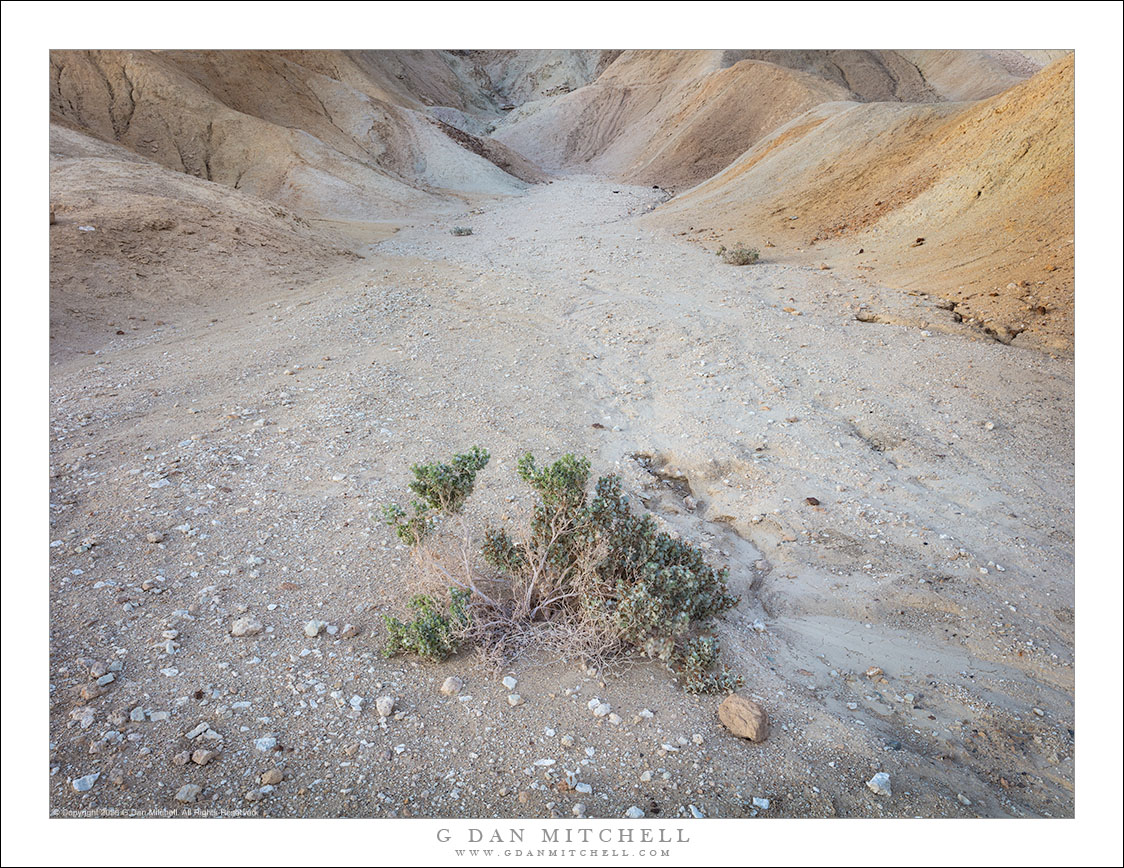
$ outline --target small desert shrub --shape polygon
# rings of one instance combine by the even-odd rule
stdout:
[[[515,536],[500,528],[487,531],[480,553],[490,571],[477,567],[466,539],[454,560],[427,553],[407,521],[397,525],[400,538],[413,545],[432,576],[466,596],[467,608],[458,637],[498,656],[513,656],[529,648],[549,645],[599,656],[631,650],[660,661],[682,676],[685,689],[694,692],[733,691],[742,681],[723,667],[715,672],[719,655],[718,639],[705,634],[715,618],[738,603],[727,587],[728,569],[709,566],[696,548],[659,530],[651,514],[634,514],[617,475],[601,476],[589,493],[590,461],[568,454],[549,465],[539,466],[529,453],[518,460],[517,474],[539,495],[528,522]]]
[[[743,266],[756,263],[759,259],[760,253],[757,248],[750,248],[745,246],[739,242],[732,248],[728,249],[723,245],[718,248],[716,255],[720,257],[724,263],[737,266]]]
[[[417,497],[411,504],[413,515],[395,503],[384,506],[383,517],[387,524],[393,526],[399,539],[408,545],[415,545],[425,538],[435,525],[438,515],[458,513],[473,489],[476,475],[489,461],[489,452],[476,446],[467,452],[455,455],[449,463],[415,464],[410,468],[415,477],[408,487]]]
[[[451,234],[455,236],[469,236],[473,234],[473,228],[458,226],[451,229]]]
[[[389,658],[403,652],[412,653],[435,662],[440,662],[459,649],[460,635],[469,622],[467,607],[470,593],[453,587],[448,594],[450,599],[446,613],[442,612],[433,598],[424,594],[413,596],[407,606],[415,615],[411,621],[404,622],[390,615],[383,616],[390,636],[383,650],[384,656]]]

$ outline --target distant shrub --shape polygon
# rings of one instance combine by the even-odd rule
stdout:
[[[724,263],[737,266],[743,266],[757,263],[760,257],[760,251],[756,248],[750,248],[745,246],[739,242],[733,248],[727,249],[724,245],[719,247],[716,253]]]
[[[458,226],[451,229],[451,234],[455,236],[469,236],[473,234],[473,228]]]

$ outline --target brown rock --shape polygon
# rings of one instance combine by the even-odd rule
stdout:
[[[271,769],[262,774],[260,780],[263,785],[276,785],[282,782],[283,778],[283,773],[277,768]]]
[[[736,736],[756,742],[763,742],[769,734],[769,722],[766,712],[758,703],[737,694],[731,694],[719,705],[718,714],[721,723]]]
[[[208,764],[217,755],[214,751],[203,749],[198,749],[193,752],[191,758],[194,763],[202,766]]]

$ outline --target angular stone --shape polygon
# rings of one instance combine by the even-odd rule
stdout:
[[[721,723],[736,736],[756,742],[762,742],[769,736],[769,722],[765,710],[757,703],[745,697],[732,693],[719,705],[718,714]]]

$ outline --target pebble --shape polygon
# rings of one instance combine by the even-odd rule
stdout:
[[[266,736],[254,740],[254,746],[259,751],[265,752],[274,750],[279,742],[275,736]]]
[[[518,694],[510,694],[507,698],[508,704],[513,707],[523,704],[523,698]]]
[[[243,637],[257,635],[265,629],[261,622],[251,618],[238,618],[231,624],[231,634],[236,637]]]
[[[768,810],[770,805],[769,798],[753,797],[752,804],[757,808],[761,810]]]
[[[85,792],[89,791],[100,777],[100,773],[96,772],[75,779],[72,783],[73,788],[78,792]]]
[[[278,769],[271,769],[262,774],[260,780],[263,785],[275,785],[281,783],[283,779],[283,773]]]
[[[340,634],[341,638],[350,639],[358,636],[360,632],[360,628],[351,624],[345,624]]]
[[[645,812],[640,808],[634,805],[633,804],[626,812],[625,816],[630,819],[640,819],[645,817]]]
[[[199,794],[202,792],[202,787],[195,784],[186,784],[179,789],[175,796],[175,800],[184,803],[194,803]]]
[[[384,718],[388,717],[394,712],[396,704],[396,698],[388,695],[384,695],[377,698],[376,703],[376,709],[380,717]]]
[[[441,688],[441,693],[448,696],[458,695],[464,687],[464,683],[462,679],[456,676],[449,676],[444,681]]]
[[[507,676],[502,679],[502,683],[508,691],[514,691],[517,684],[517,679],[511,676]]]
[[[890,797],[892,794],[889,774],[885,772],[877,772],[867,783],[867,787],[876,794],[881,796]]]
[[[217,756],[217,752],[205,749],[198,749],[191,754],[191,761],[198,765],[204,766]]]
[[[327,626],[325,622],[314,620],[310,620],[304,627],[304,635],[309,638],[316,638],[324,629]]]

